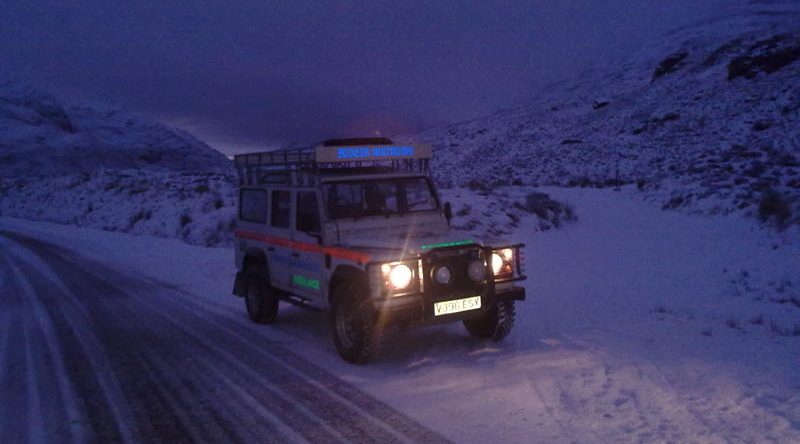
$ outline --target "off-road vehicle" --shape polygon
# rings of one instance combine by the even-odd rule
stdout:
[[[329,309],[332,335],[338,353],[348,362],[363,363],[377,351],[385,327],[392,325],[462,321],[470,335],[499,341],[511,332],[515,317],[515,301],[525,300],[525,290],[514,283],[525,279],[521,267],[521,244],[487,244],[450,229],[451,204],[442,203],[429,174],[431,146],[397,145],[385,138],[330,140],[313,147],[235,155],[235,163],[240,181],[235,250],[237,271],[233,294],[244,297],[247,313],[253,322],[265,324],[275,322],[280,300],[308,308]]]

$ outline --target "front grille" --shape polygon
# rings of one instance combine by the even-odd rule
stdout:
[[[481,249],[473,247],[463,247],[432,250],[423,256],[423,285],[425,297],[430,301],[437,301],[482,295],[485,289],[485,283],[476,283],[469,278],[467,270],[470,262],[476,259],[483,259],[483,253]],[[451,271],[452,275],[450,283],[446,285],[437,284],[433,278],[433,271],[442,266],[447,266]]]

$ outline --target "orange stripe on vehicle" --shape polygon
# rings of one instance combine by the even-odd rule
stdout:
[[[316,253],[322,253],[324,249],[319,245],[303,243],[302,242],[292,241],[291,248],[302,251]]]
[[[350,250],[342,248],[336,247],[325,247],[325,253],[332,256],[363,263],[369,262],[370,256],[364,253],[359,252],[354,250]]]
[[[296,250],[321,254],[324,253],[335,257],[358,262],[365,263],[369,262],[370,258],[368,254],[357,251],[339,247],[325,247],[315,244],[293,241],[283,238],[265,235],[257,233],[241,230],[235,230],[235,236],[238,237],[259,241],[274,245],[290,248]]]

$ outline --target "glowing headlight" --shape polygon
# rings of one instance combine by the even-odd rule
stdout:
[[[411,269],[407,265],[403,264],[399,264],[391,268],[388,274],[389,282],[394,289],[403,289],[409,286],[411,282],[413,275]]]
[[[503,248],[505,249],[498,250],[491,255],[491,264],[493,273],[495,276],[508,277],[512,276],[514,272],[515,258],[515,251],[511,248]]]
[[[434,279],[436,283],[441,285],[445,285],[449,284],[452,277],[452,272],[447,266],[443,266],[436,269],[434,273]]]
[[[497,253],[492,253],[491,258],[491,264],[493,272],[496,275],[500,274],[503,270],[504,262],[503,258]]]

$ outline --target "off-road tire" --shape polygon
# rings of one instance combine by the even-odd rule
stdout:
[[[260,324],[271,324],[275,322],[277,315],[279,304],[279,299],[270,285],[267,277],[264,272],[256,269],[249,269],[247,273],[247,282],[245,298],[245,305],[249,318],[254,322]]]
[[[495,341],[499,341],[503,339],[510,333],[513,328],[515,320],[515,304],[512,299],[511,301],[502,301],[496,302],[490,310],[481,317],[472,319],[464,320],[463,323],[469,333],[475,337],[485,339],[491,339]]]
[[[383,328],[378,315],[371,303],[367,298],[366,292],[355,283],[343,281],[335,285],[332,292],[332,300],[330,317],[333,340],[338,353],[345,361],[355,364],[365,364],[379,352],[382,340]]]

